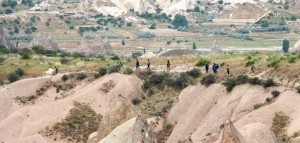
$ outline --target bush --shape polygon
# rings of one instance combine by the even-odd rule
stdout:
[[[150,76],[149,82],[152,84],[157,85],[163,83],[164,79],[165,79],[165,75],[161,74],[154,74]]]
[[[22,59],[30,59],[31,58],[31,54],[32,54],[30,49],[24,48],[25,49],[21,49],[19,52],[19,55],[23,56],[22,57]]]
[[[243,74],[241,74],[236,77],[237,84],[246,84],[248,81],[248,76]]]
[[[206,59],[202,58],[201,59],[200,58],[196,64],[196,66],[200,67],[205,65],[206,63],[210,63],[210,61]]]
[[[147,80],[145,80],[143,84],[143,89],[146,90],[150,88],[151,87],[151,83]]]
[[[81,80],[85,79],[86,78],[86,74],[84,73],[77,73],[75,74],[76,78],[76,79]]]
[[[100,67],[98,70],[99,74],[102,76],[106,74],[107,74],[107,68],[105,67]]]
[[[132,74],[133,72],[133,70],[132,69],[127,67],[126,69],[125,67],[124,73],[128,75]]]
[[[266,88],[273,86],[275,86],[275,81],[274,83],[273,79],[266,79],[268,80],[264,80],[262,83],[263,87]]]
[[[70,61],[66,58],[61,58],[60,61],[61,64],[66,64]]]
[[[255,104],[254,107],[255,110],[260,108],[264,106],[264,104],[258,103],[260,104]]]
[[[280,92],[276,90],[272,91],[271,93],[273,97],[274,98],[278,97],[280,94]]]
[[[178,77],[174,80],[170,78],[168,78],[165,80],[165,84],[168,86],[173,87],[178,89],[182,89],[188,86],[188,77],[186,73],[181,73],[179,77]]]
[[[250,84],[257,85],[261,84],[261,80],[257,77],[253,77],[255,78],[250,78],[249,81]]]
[[[115,73],[120,72],[121,68],[121,66],[120,65],[116,65],[114,66],[110,66],[108,69],[108,73],[110,74],[111,73]]]
[[[216,78],[214,74],[209,74],[205,76],[204,76],[201,81],[201,85],[202,84],[206,86],[210,86],[210,85],[215,83],[216,82]]]
[[[110,58],[112,60],[120,60],[120,59],[117,55]]]
[[[67,81],[68,80],[68,76],[64,74],[61,79],[64,81]]]
[[[186,72],[186,74],[194,78],[198,78],[201,74],[198,69],[195,69],[195,68],[191,70]]]
[[[0,53],[4,54],[8,54],[10,52],[8,48],[5,47],[7,46],[1,45],[0,46]]]
[[[15,71],[10,73],[9,72],[6,76],[7,78],[10,82],[14,82],[18,80],[19,80],[19,76]]]
[[[141,103],[143,101],[139,98],[136,97],[131,100],[131,101],[133,105],[136,105]]]
[[[233,88],[238,84],[235,78],[230,78],[226,80],[223,84],[226,88],[226,89],[228,92],[232,91]]]
[[[22,69],[18,68],[19,69],[15,70],[15,73],[19,75],[19,76],[23,76],[24,75],[24,71]]]
[[[188,25],[188,21],[186,17],[184,15],[176,14],[173,21],[172,22],[173,25],[177,28],[181,27],[179,26],[183,27],[183,26],[187,27]]]

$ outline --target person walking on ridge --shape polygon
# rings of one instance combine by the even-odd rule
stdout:
[[[230,68],[228,64],[227,63],[226,71],[227,69],[227,74],[230,75]]]
[[[214,63],[212,67],[213,73],[216,74],[216,64]]]
[[[150,71],[150,67],[151,63],[149,59],[148,58],[147,65],[147,71]]]
[[[170,71],[170,61],[168,59],[167,64],[167,71]]]
[[[136,70],[140,70],[139,66],[140,66],[139,62],[140,61],[136,60]]]
[[[209,64],[207,62],[205,65],[206,75],[208,72],[209,68]]]
[[[55,66],[55,75],[57,75],[59,71],[58,69],[59,68]]]
[[[252,65],[251,70],[252,73],[254,74],[255,67],[253,66],[255,65]]]

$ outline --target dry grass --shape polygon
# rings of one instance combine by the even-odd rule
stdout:
[[[82,103],[74,102],[74,108],[70,110],[69,114],[65,119],[60,122],[56,123],[51,127],[47,127],[45,131],[42,132],[47,136],[50,136],[56,139],[56,138],[60,137],[62,139],[67,139],[68,141],[75,142],[86,142],[90,134],[96,131],[97,131],[100,122],[102,118],[101,114],[96,114],[94,110],[90,108],[91,107],[87,104]]]
[[[287,143],[291,142],[291,138],[286,135],[286,128],[290,122],[290,117],[285,114],[282,112],[276,112],[274,117],[273,120],[271,130],[272,128],[272,130],[275,134],[277,138],[280,143]]]
[[[113,89],[115,87],[116,83],[114,81],[110,80],[108,82],[104,83],[100,89],[105,93],[107,93],[111,91],[111,89]]]

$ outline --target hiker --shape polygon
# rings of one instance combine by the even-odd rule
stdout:
[[[150,71],[150,66],[151,64],[149,59],[148,58],[147,65],[147,71]]]
[[[227,65],[226,70],[227,68],[227,73],[229,76],[230,72],[230,68],[228,64]]]
[[[217,74],[216,73],[216,64],[214,63],[212,67],[213,73]]]
[[[168,59],[167,64],[167,71],[170,71],[170,61]]]
[[[207,63],[206,62],[205,67],[206,73],[208,73],[209,68],[209,64]]]
[[[253,74],[255,69],[254,65],[252,65],[251,70],[251,71]]]
[[[219,66],[220,65],[216,64],[216,74],[218,72]]]
[[[58,67],[55,66],[55,75],[59,74],[58,73]]]
[[[136,70],[140,70],[139,66],[140,66],[139,62],[140,61],[136,60]]]

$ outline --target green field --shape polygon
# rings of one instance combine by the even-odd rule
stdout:
[[[267,40],[251,41],[233,40],[219,40],[218,42],[221,47],[269,47],[278,46],[282,46],[282,40]],[[197,41],[196,44],[197,47],[201,47],[208,48],[212,47],[213,43],[213,41]],[[290,40],[290,47],[292,47],[296,42],[296,40]],[[190,42],[189,45],[192,45],[193,43],[194,42]]]
[[[80,40],[81,38],[81,36],[79,35],[52,35],[54,40]]]

